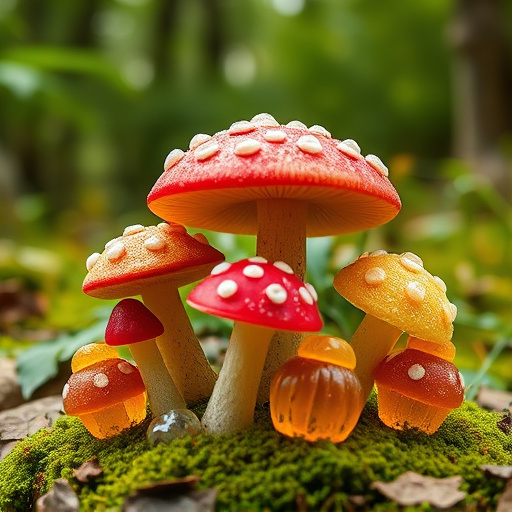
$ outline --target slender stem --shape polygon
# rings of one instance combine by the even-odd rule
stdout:
[[[142,293],[142,298],[146,306],[157,316],[164,326],[164,333],[156,339],[156,343],[165,364],[176,386],[181,393],[187,404],[194,404],[210,396],[217,377],[209,363],[195,334],[185,310],[177,289],[171,288],[167,285],[161,285],[150,288]]]
[[[253,423],[255,403],[262,370],[270,341],[274,331],[268,328],[237,322],[233,330],[225,359],[213,392],[202,420],[203,427],[208,433],[219,434],[231,432],[247,427]]]
[[[152,411],[156,417],[169,412],[174,409],[181,409],[186,408],[185,402],[170,375],[165,365],[154,339],[132,344],[129,348],[146,387],[150,406]]]
[[[352,337],[350,344],[355,352],[357,364],[354,372],[359,379],[363,392],[364,402],[368,397],[374,385],[373,373],[374,369],[387,354],[392,350],[402,333],[401,330],[371,315],[367,314]]]
[[[257,206],[258,221],[257,244],[257,254],[271,261],[283,261],[290,265],[299,278],[303,280],[306,269],[306,228],[308,213],[308,203],[304,201],[285,199],[267,199],[258,201]],[[271,378],[277,369],[288,360],[296,355],[299,344],[303,337],[300,333],[276,331],[269,349],[262,375],[257,400],[259,404],[268,401]]]

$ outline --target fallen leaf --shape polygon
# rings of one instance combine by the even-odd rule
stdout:
[[[73,490],[65,479],[57,479],[48,493],[39,498],[36,503],[36,512],[78,512],[79,508],[79,501]]]
[[[37,416],[28,421],[22,418],[13,416],[15,417],[6,417],[0,424],[0,440],[5,441],[21,440],[34,433],[41,428],[48,427],[50,424],[49,420],[43,416]]]
[[[488,474],[495,477],[507,480],[512,478],[512,466],[487,465],[482,465],[478,467]]]
[[[482,386],[479,391],[476,400],[477,404],[481,407],[486,409],[498,411],[500,412],[506,409],[508,409],[512,402],[512,393],[504,391],[495,390]]]
[[[190,476],[184,478],[145,486],[137,490],[128,497],[123,504],[122,512],[214,512],[217,492],[217,489],[195,490],[194,488],[199,481],[199,477],[195,476]]]
[[[497,427],[504,433],[508,435],[512,434],[512,415],[511,411],[508,411],[508,413],[504,415],[502,419],[497,422]]]
[[[466,493],[458,489],[463,480],[462,476],[455,476],[441,479],[425,476],[412,472],[406,472],[394,481],[388,483],[379,481],[372,483],[372,488],[376,489],[389,499],[403,506],[416,505],[427,503],[441,509],[448,509],[461,501],[466,497]]]
[[[500,497],[497,504],[496,512],[510,512],[512,509],[512,480],[509,480],[504,491]]]
[[[73,477],[77,480],[82,483],[87,483],[94,479],[103,474],[103,468],[99,464],[98,459],[95,457],[85,462],[79,467],[73,471]]]

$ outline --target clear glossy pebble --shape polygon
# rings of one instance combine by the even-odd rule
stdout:
[[[153,419],[148,428],[147,433],[147,437],[150,444],[154,446],[162,442],[167,444],[175,439],[187,436],[194,436],[201,432],[201,425],[199,420],[195,414],[191,411],[186,409],[176,409]]]

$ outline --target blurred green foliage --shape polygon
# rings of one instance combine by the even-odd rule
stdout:
[[[412,251],[420,255],[429,271],[447,281],[449,298],[460,308],[454,338],[458,350],[456,362],[468,375],[491,362],[485,375],[495,387],[512,387],[509,338],[512,319],[511,231],[512,209],[499,193],[470,172],[462,162],[450,159],[452,132],[451,52],[444,34],[452,16],[453,2],[434,0],[379,2],[364,0],[245,0],[90,0],[34,2],[30,0],[7,0],[0,2],[0,280],[17,277],[29,288],[45,294],[45,318],[25,317],[21,332],[0,324],[0,344],[7,353],[33,342],[32,331],[45,325],[61,340],[94,325],[95,309],[112,306],[81,294],[85,258],[132,223],[152,224],[158,220],[146,209],[145,197],[160,174],[165,156],[174,147],[185,149],[193,135],[226,129],[232,122],[267,111],[284,123],[293,119],[326,126],[336,138],[355,138],[365,153],[377,153],[390,168],[390,178],[403,200],[403,211],[389,224],[362,234],[309,241],[309,278],[321,292],[320,304],[326,323],[326,330],[349,338],[363,314],[346,303],[331,287],[333,274],[363,251],[381,248],[394,252]],[[253,253],[255,239],[207,232],[209,240],[232,261]],[[229,334],[230,325],[188,309],[198,332]],[[64,356],[59,341],[52,352],[55,362]],[[499,339],[499,359],[491,349]]]

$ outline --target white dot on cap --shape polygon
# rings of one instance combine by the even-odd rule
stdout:
[[[419,282],[413,281],[408,283],[405,289],[405,293],[408,298],[414,302],[419,303],[423,301],[425,296],[425,288]]]
[[[144,241],[144,247],[149,250],[152,251],[159,251],[165,248],[166,244],[166,243],[162,238],[157,236],[158,235],[154,235]]]
[[[222,262],[217,265],[211,270],[210,274],[213,275],[217,275],[222,273],[226,271],[231,267],[231,263],[227,262]]]
[[[236,282],[228,279],[223,281],[218,285],[217,290],[217,294],[222,298],[228,298],[233,296],[238,290],[238,286]]]
[[[434,281],[439,290],[445,293],[446,293],[447,289],[447,287],[445,283],[441,278],[437,276],[433,276]]]
[[[407,373],[412,380],[418,380],[422,379],[425,375],[426,372],[424,367],[419,364],[415,364],[409,368]]]
[[[164,171],[167,171],[182,159],[185,155],[185,153],[180,149],[173,149],[167,156],[164,162]]]
[[[109,385],[109,380],[107,376],[103,373],[99,373],[94,376],[93,381],[94,386],[100,388],[104,388]]]
[[[140,224],[136,224],[134,225],[128,226],[124,229],[123,234],[123,236],[128,236],[136,234],[141,232],[145,230],[144,226]]]
[[[386,279],[386,272],[380,267],[373,267],[366,272],[364,278],[367,284],[374,286],[382,284]]]
[[[259,278],[263,277],[264,273],[264,269],[261,267],[257,265],[252,264],[247,266],[243,269],[243,273],[246,277],[255,278]]]
[[[199,133],[194,136],[190,141],[189,145],[189,149],[194,149],[203,144],[212,138],[209,134]]]
[[[370,165],[372,167],[381,174],[386,177],[390,174],[388,169],[380,159],[380,158],[375,155],[371,154],[370,154],[365,157],[365,159]]]
[[[267,130],[263,136],[266,141],[269,142],[283,142],[285,141],[287,136],[285,132],[281,130]]]
[[[211,157],[217,153],[220,149],[218,144],[214,141],[210,141],[200,145],[196,148],[194,152],[194,156],[199,160],[205,160]]]
[[[305,285],[304,285],[309,292],[315,302],[319,301],[318,300],[318,295],[313,285],[309,283],[305,283]]]
[[[261,150],[261,144],[258,140],[249,138],[240,142],[235,146],[234,153],[239,156],[248,156],[256,153]]]
[[[327,138],[331,138],[331,134],[327,129],[320,125],[314,125],[310,127],[309,126],[309,131],[313,133],[321,135]]]
[[[120,371],[124,374],[131,374],[134,370],[132,366],[127,362],[122,362],[117,365],[117,366],[119,370]]]
[[[299,294],[303,301],[310,305],[312,305],[314,302],[313,298],[309,292],[305,287],[300,287],[299,290]]]
[[[319,140],[315,136],[311,135],[304,135],[299,138],[296,143],[300,150],[306,153],[312,154],[316,154],[322,152],[323,148]]]
[[[289,128],[302,129],[307,129],[307,126],[303,123],[302,122],[297,120],[292,120],[294,121],[290,121],[286,126]]]
[[[256,125],[248,121],[242,120],[244,121],[239,121],[232,124],[228,131],[229,135],[235,135],[248,133],[253,131],[256,130]]]
[[[248,258],[248,261],[252,263],[267,263],[268,261],[268,260],[260,256],[256,256],[254,257]]]
[[[251,119],[251,123],[255,124],[256,126],[267,127],[273,127],[280,126],[279,122],[271,115],[267,113],[261,113],[256,115]]]
[[[282,261],[275,261],[272,265],[279,269],[288,274],[292,275],[295,273],[294,272],[290,265]]]
[[[97,252],[92,254],[87,258],[86,263],[86,267],[87,271],[90,271],[94,266],[97,262],[101,255]]]
[[[346,139],[337,144],[337,149],[343,153],[353,158],[359,158],[361,155],[361,151],[359,145],[352,139]]]
[[[458,311],[457,307],[455,304],[451,303],[449,305],[449,309],[451,313],[451,320],[452,322],[456,319]]]
[[[109,260],[110,261],[114,261],[119,259],[124,256],[126,252],[126,248],[124,244],[120,242],[115,242],[106,249],[106,255]]]
[[[410,258],[406,255],[402,255],[399,260],[402,266],[409,271],[417,273],[422,271],[423,267],[417,263],[417,262]]]
[[[283,304],[287,299],[287,293],[283,286],[277,283],[273,283],[266,287],[265,293],[269,300],[275,304]]]
[[[381,250],[383,249],[379,250],[375,250],[368,253],[369,258],[370,257],[374,257],[379,256],[386,255],[389,253],[385,250]]]
[[[62,394],[62,398],[65,399],[67,398],[70,388],[69,384],[67,383],[66,383],[63,388]]]
[[[424,267],[424,264],[422,260],[419,256],[414,253],[410,252],[404,252],[401,256],[413,261],[419,265],[419,266]]]

